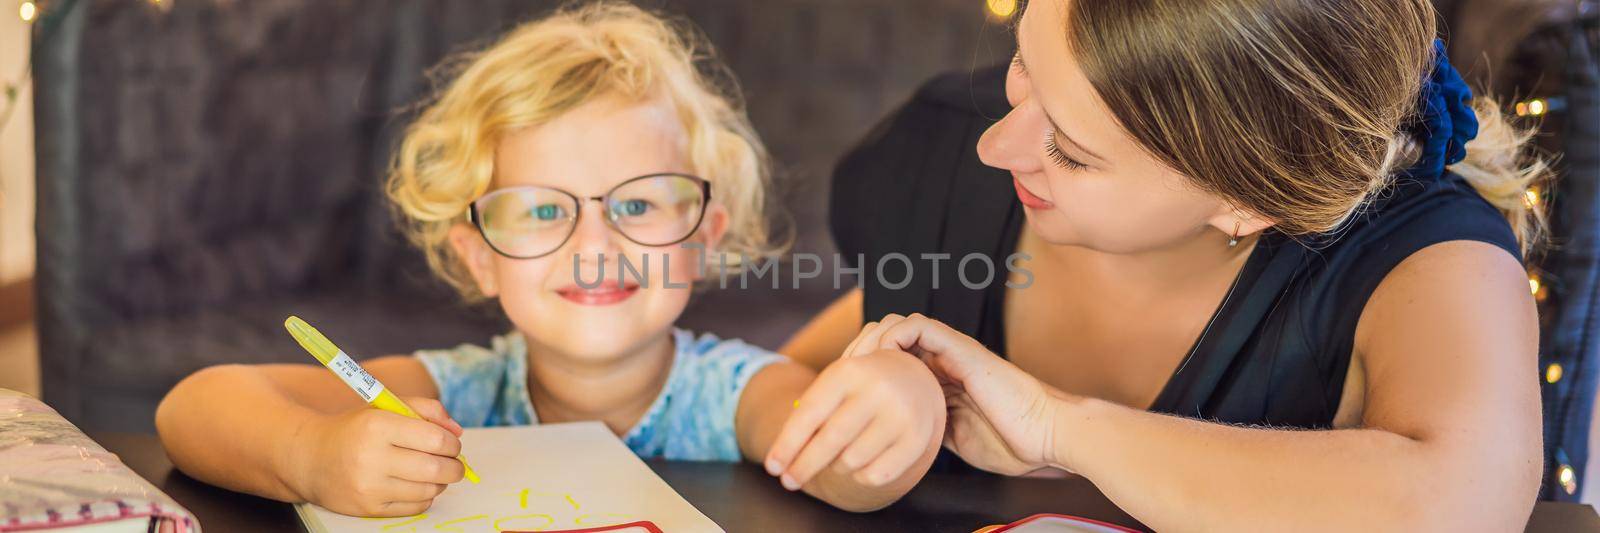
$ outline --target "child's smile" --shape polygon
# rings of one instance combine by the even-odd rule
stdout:
[[[604,306],[620,303],[635,295],[640,290],[640,284],[632,280],[619,281],[615,279],[607,279],[600,282],[595,287],[585,287],[574,284],[557,289],[556,293],[566,300],[581,305]]]

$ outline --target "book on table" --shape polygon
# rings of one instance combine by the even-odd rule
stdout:
[[[308,532],[468,531],[517,531],[722,532],[721,528],[687,502],[599,421],[514,427],[466,429],[462,437],[462,455],[471,458],[473,468],[481,475],[481,483],[457,482],[446,489],[427,511],[413,516],[392,518],[361,518],[342,515],[308,503],[295,506]]]

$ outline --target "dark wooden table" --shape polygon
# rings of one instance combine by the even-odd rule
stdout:
[[[986,525],[1005,523],[1033,514],[1047,512],[1070,514],[1142,529],[1146,529],[1106,499],[1093,484],[1081,478],[1053,479],[1010,478],[983,474],[931,474],[903,500],[883,510],[862,515],[840,511],[803,495],[788,493],[754,464],[742,464],[647,461],[649,466],[696,507],[729,532],[835,532],[864,531],[969,532]],[[195,480],[174,469],[155,436],[138,434],[94,434],[93,438],[192,512],[207,532],[299,532],[300,523],[290,505],[225,490]],[[1541,502],[1535,507],[1527,532],[1600,532],[1600,517],[1590,505]]]

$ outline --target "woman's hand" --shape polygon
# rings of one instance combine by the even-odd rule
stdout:
[[[376,409],[361,408],[331,417],[308,420],[296,435],[288,484],[305,499],[333,511],[356,516],[406,516],[423,512],[448,485],[462,479],[464,466],[455,458],[460,452],[461,427],[449,418],[439,401],[426,398],[405,398],[406,402],[424,421]]]
[[[879,322],[868,325],[846,351],[845,358],[881,350],[902,350],[920,357],[936,376],[944,390],[949,413],[944,444],[973,466],[996,473],[1018,475],[1052,467],[1066,469],[1058,454],[1054,428],[1058,406],[1067,397],[989,351],[980,343],[938,321],[916,314],[907,317],[891,314]]]
[[[798,490],[826,467],[850,474],[855,482],[868,487],[883,487],[918,469],[916,479],[927,469],[938,450],[945,423],[945,409],[939,385],[923,362],[897,349],[841,359],[827,366],[800,398],[769,451],[764,462],[769,473],[780,478],[785,489]]]

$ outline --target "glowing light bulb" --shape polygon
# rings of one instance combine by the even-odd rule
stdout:
[[[1575,476],[1575,472],[1571,466],[1563,464],[1558,471],[1558,480],[1565,491],[1569,494],[1575,494],[1577,487]]]
[[[1543,99],[1533,99],[1528,101],[1518,102],[1515,106],[1515,113],[1519,116],[1541,116],[1550,110],[1549,102]]]
[[[991,17],[1000,20],[1006,20],[1016,13],[1017,7],[1017,0],[986,0],[986,7]]]

